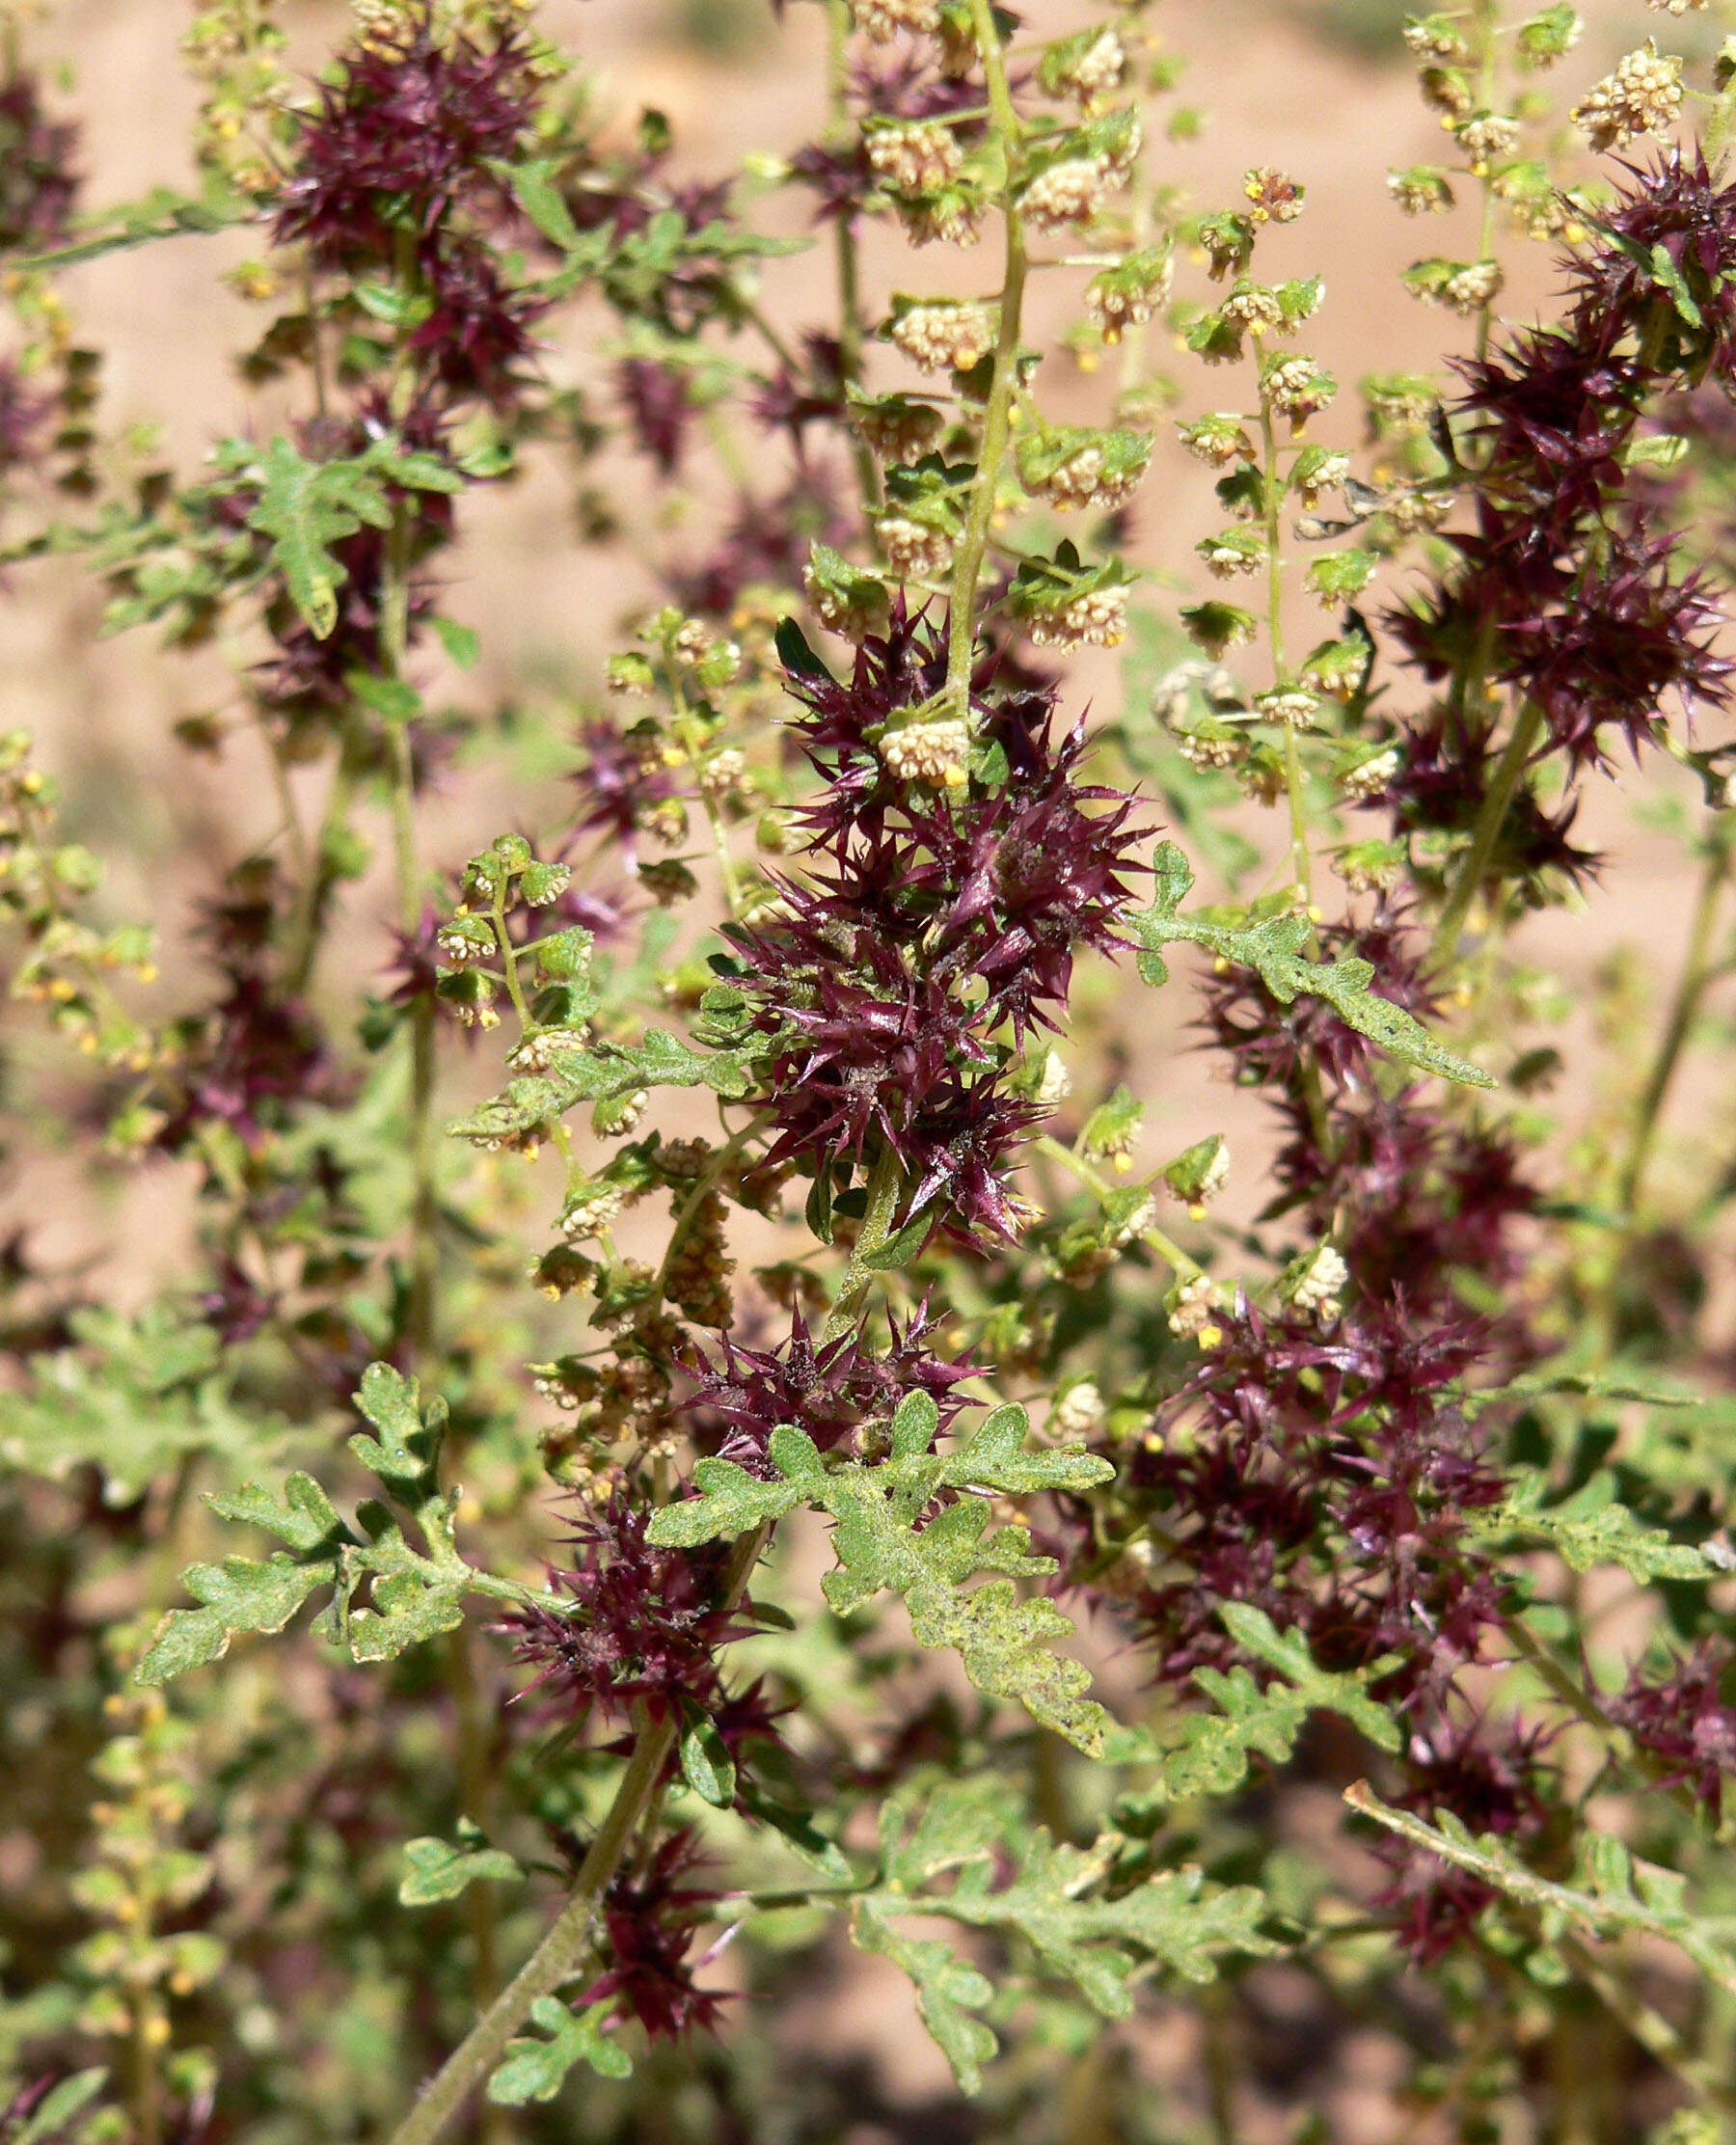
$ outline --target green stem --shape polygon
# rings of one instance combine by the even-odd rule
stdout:
[[[1034,1151],[1059,1163],[1101,1199],[1107,1199],[1116,1187],[1080,1155],[1051,1135],[1040,1135],[1031,1143]],[[1204,1269],[1153,1222],[1142,1229],[1141,1237],[1183,1281],[1199,1275]]]
[[[568,1900],[535,1950],[437,2073],[390,2141],[390,2145],[432,2145],[471,2096],[487,2079],[536,2001],[575,1976],[591,1953],[601,1918],[603,1898],[654,1801],[676,1741],[678,1723],[673,1713],[661,1722],[641,1724],[626,1771],[577,1874]],[[739,1605],[768,1532],[761,1527],[738,1539],[723,1576],[722,1600],[727,1609]]]
[[[1013,178],[1022,129],[1012,99],[1003,51],[993,19],[991,0],[970,0],[971,20],[983,64],[992,120],[1008,164],[1008,184],[1003,205],[1006,252],[998,328],[979,455],[964,535],[956,557],[950,587],[947,694],[960,720],[968,723],[977,598],[1002,466],[1009,446],[1024,288],[1028,266],[1021,217],[1013,197]]]
[[[1271,405],[1262,391],[1261,401],[1262,451],[1262,488],[1266,551],[1267,622],[1276,687],[1281,691],[1289,685],[1282,615],[1282,502],[1284,495]],[[1295,723],[1285,722],[1286,788],[1291,834],[1291,867],[1305,906],[1312,903],[1312,863],[1304,775]]]
[[[1736,2111],[1736,2092],[1724,2069],[1694,2051],[1670,2023],[1637,1996],[1618,1975],[1611,1971],[1582,1941],[1568,1934],[1558,1939],[1559,1948],[1575,1974],[1658,2062],[1674,2073],[1685,2084],[1723,2111]]]
[[[1478,95],[1481,110],[1494,109],[1496,87],[1497,29],[1500,0],[1478,0],[1476,13],[1480,53]],[[1492,258],[1497,199],[1493,176],[1485,167],[1481,174],[1481,217],[1477,258],[1479,262]],[[1492,329],[1493,304],[1488,300],[1479,308],[1476,335],[1476,355],[1479,362],[1485,357]]]
[[[1655,1142],[1663,1107],[1706,990],[1720,969],[1712,951],[1719,908],[1730,867],[1731,841],[1719,821],[1710,834],[1686,956],[1659,1049],[1637,1107],[1626,1155],[1617,1179],[1615,1206],[1630,1222],[1637,1211],[1642,1179]]]
[[[839,361],[840,373],[847,386],[860,386],[863,370],[863,326],[860,303],[858,250],[853,217],[847,212],[834,219],[834,257],[837,286]],[[846,99],[848,81],[848,57],[852,21],[849,0],[828,0],[828,105],[831,133],[844,145],[853,131]],[[863,508],[870,511],[880,503],[880,471],[867,442],[853,434],[853,454]]]
[[[326,807],[306,868],[299,882],[285,954],[285,983],[291,995],[306,991],[320,950],[320,929],[326,905],[338,878],[333,866],[341,830],[347,827],[356,790],[350,722],[346,722],[339,743],[338,758]]]
[[[485,2081],[536,2001],[575,1976],[593,1949],[606,1890],[653,1807],[678,1733],[673,1715],[662,1722],[640,1724],[626,1771],[575,1880],[569,1899],[533,1953],[446,2062],[390,2141],[390,2145],[432,2145],[473,2093]],[[902,1192],[902,1175],[890,1149],[883,1151],[870,1178],[866,1214],[822,1342],[835,1340],[853,1324],[873,1274],[863,1262],[888,1240]],[[721,1601],[728,1610],[740,1604],[770,1530],[762,1526],[738,1539],[722,1577]]]
[[[903,1177],[896,1155],[889,1146],[880,1153],[869,1180],[863,1219],[835,1300],[823,1332],[822,1346],[831,1344],[852,1330],[871,1286],[873,1271],[865,1263],[889,1239],[903,1190]]]
[[[411,1013],[410,1136],[412,1153],[411,1279],[406,1324],[413,1359],[423,1364],[433,1354],[438,1250],[437,1152],[433,1112],[435,1074],[435,1005],[429,996],[418,997]],[[420,930],[422,893],[417,844],[413,753],[407,721],[393,719],[388,724],[394,857],[400,932],[412,943]],[[403,675],[408,637],[409,581],[409,517],[407,502],[400,497],[393,507],[380,586],[379,647],[383,675],[395,681]]]
[[[1505,820],[1544,724],[1542,710],[1529,699],[1522,707],[1475,824],[1471,845],[1464,857],[1436,929],[1432,952],[1436,964],[1444,965],[1454,957],[1465,921],[1481,886]]]

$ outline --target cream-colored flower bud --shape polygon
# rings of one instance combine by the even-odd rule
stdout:
[[[1126,77],[1128,67],[1127,53],[1115,28],[1106,26],[1090,45],[1067,68],[1063,84],[1081,103],[1089,107],[1117,90]]]
[[[1126,591],[1120,588],[1092,590],[1073,598],[1057,611],[1039,613],[1031,623],[1031,638],[1036,645],[1069,648],[1086,644],[1116,646],[1126,637]]]
[[[1519,125],[1517,121],[1505,115],[1481,111],[1461,122],[1454,129],[1455,138],[1475,171],[1479,171],[1496,158],[1510,157],[1519,146]]]
[[[905,581],[933,581],[944,578],[951,565],[955,547],[951,536],[941,528],[902,515],[884,514],[875,526],[879,546],[891,570]]]
[[[1073,1439],[1090,1436],[1102,1427],[1105,1417],[1104,1405],[1099,1387],[1088,1381],[1071,1386],[1051,1404],[1047,1420],[1047,1429],[1050,1436],[1060,1439]]]
[[[1199,1337],[1211,1329],[1217,1306],[1215,1286],[1207,1275],[1197,1274],[1179,1284],[1174,1293],[1175,1299],[1168,1316],[1169,1330],[1180,1338]]]
[[[1296,730],[1313,729],[1316,725],[1321,702],[1315,693],[1294,686],[1272,689],[1257,696],[1253,704],[1263,720]]]
[[[893,322],[890,331],[892,340],[925,371],[968,370],[992,349],[996,334],[993,318],[989,307],[973,302],[941,301],[911,306]]]
[[[1342,1308],[1340,1294],[1350,1279],[1349,1269],[1336,1248],[1323,1242],[1310,1255],[1292,1264],[1280,1288],[1290,1308],[1324,1324],[1338,1316]]]
[[[963,151],[950,128],[930,122],[912,123],[870,128],[864,139],[868,159],[876,174],[899,191],[915,194],[932,192],[956,176],[963,163]]]
[[[1378,795],[1385,790],[1399,770],[1399,755],[1395,747],[1387,747],[1346,769],[1340,776],[1340,787],[1348,799],[1361,801]]]
[[[1053,233],[1094,220],[1100,213],[1112,175],[1101,158],[1072,158],[1057,163],[1034,177],[1019,198],[1019,206],[1028,222],[1038,230]]]
[[[1597,152],[1622,148],[1639,135],[1669,133],[1679,117],[1684,95],[1679,57],[1658,54],[1654,41],[1648,40],[1644,46],[1622,57],[1613,73],[1598,82],[1569,115]]]
[[[936,787],[960,787],[965,782],[970,735],[964,722],[956,719],[912,724],[884,736],[879,748],[886,769],[898,779]]]
[[[855,27],[877,42],[887,42],[900,34],[932,35],[941,26],[938,0],[850,0]]]

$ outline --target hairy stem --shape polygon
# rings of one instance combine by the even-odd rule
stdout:
[[[1730,867],[1731,841],[1719,819],[1710,834],[1685,959],[1655,1060],[1638,1102],[1624,1158],[1616,1181],[1615,1206],[1630,1222],[1637,1211],[1641,1184],[1656,1138],[1663,1108],[1706,990],[1718,970],[1713,948],[1718,913]]]
[[[823,1333],[822,1346],[836,1341],[852,1329],[872,1283],[872,1269],[865,1262],[888,1241],[903,1191],[902,1174],[895,1154],[889,1147],[882,1150],[870,1176],[863,1220],[838,1292]]]
[[[1040,1135],[1031,1142],[1034,1151],[1060,1164],[1101,1199],[1107,1199],[1117,1188],[1083,1157],[1050,1135]],[[1167,1235],[1155,1223],[1152,1221],[1141,1230],[1140,1236],[1183,1280],[1191,1279],[1204,1271],[1199,1264]]]
[[[1479,55],[1478,98],[1480,108],[1488,112],[1496,107],[1499,0],[1476,0],[1474,45]],[[1478,262],[1492,258],[1497,202],[1494,176],[1485,163],[1478,173],[1481,191],[1480,224],[1477,257]],[[1493,303],[1490,299],[1478,308],[1476,335],[1476,354],[1479,363],[1486,355],[1493,325]]]
[[[1282,502],[1284,494],[1271,404],[1262,391],[1261,401],[1264,526],[1266,550],[1267,625],[1276,685],[1281,690],[1289,685],[1282,615]],[[1285,722],[1286,787],[1291,833],[1291,864],[1295,882],[1305,903],[1312,903],[1312,864],[1304,776],[1295,723]]]
[[[1474,827],[1471,844],[1462,860],[1437,927],[1432,951],[1436,963],[1444,965],[1453,958],[1467,916],[1480,889],[1512,800],[1543,728],[1542,709],[1529,699],[1522,706]]]
[[[678,1734],[673,1715],[663,1721],[641,1723],[622,1780],[576,1876],[567,1902],[529,1959],[491,2004],[435,2077],[390,2141],[390,2145],[430,2145],[490,2075],[535,2002],[576,1975],[593,1950],[605,1893],[654,1806]],[[887,1241],[902,1193],[902,1174],[889,1149],[881,1155],[870,1180],[867,1211],[822,1344],[850,1329],[873,1277],[864,1262]],[[763,1526],[738,1539],[721,1579],[721,1602],[731,1610],[740,1604],[770,1532]]]
[[[435,1005],[425,993],[415,1000],[410,1022],[411,1057],[410,1129],[412,1173],[411,1272],[406,1330],[414,1361],[423,1364],[433,1353],[438,1249],[437,1153],[433,1110],[435,1075]],[[393,839],[399,929],[412,943],[420,931],[422,893],[416,829],[413,752],[407,720],[388,721]],[[409,504],[401,496],[394,504],[380,588],[380,652],[383,674],[393,680],[402,677],[408,637],[409,577]]]
[[[998,327],[978,462],[964,534],[954,564],[949,595],[947,695],[961,720],[968,722],[977,594],[987,552],[1000,474],[1009,446],[1027,261],[1022,222],[1011,189],[1022,129],[1012,100],[1003,53],[990,0],[970,0],[972,23],[982,59],[994,128],[1000,137],[1008,167],[1008,189],[1002,205],[1005,227],[1005,263]]]
[[[848,209],[834,219],[834,260],[837,288],[839,368],[845,386],[859,385],[862,377],[863,327],[860,304],[858,251],[854,220]],[[847,143],[853,130],[847,104],[849,41],[853,25],[849,0],[828,0],[828,109],[831,134],[840,145]],[[862,505],[871,510],[880,502],[880,476],[876,460],[866,441],[853,434],[853,455]]]

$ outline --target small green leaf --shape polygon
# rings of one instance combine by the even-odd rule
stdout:
[[[406,1841],[403,1855],[410,1868],[398,1887],[399,1903],[414,1908],[458,1897],[471,1884],[480,1881],[520,1882],[525,1874],[511,1856],[499,1849],[463,1843],[455,1845],[436,1837],[422,1836]],[[473,1826],[469,1830],[477,1839],[481,1836]]]
[[[8,2134],[7,2145],[45,2145],[60,2132],[99,2094],[109,2076],[108,2068],[98,2066],[71,2074],[55,2084],[18,2130]]]
[[[1275,998],[1288,1005],[1302,993],[1323,997],[1343,1021],[1397,1059],[1461,1084],[1490,1088],[1494,1079],[1433,1040],[1414,1017],[1370,991],[1373,967],[1360,959],[1312,963],[1299,953],[1313,928],[1304,915],[1285,914],[1239,927],[1178,913],[1179,903],[1192,884],[1192,872],[1174,843],[1161,843],[1153,862],[1158,896],[1153,908],[1129,919],[1142,943],[1141,974],[1150,977],[1145,959],[1159,959],[1159,948],[1176,940],[1200,944],[1224,960],[1254,966]]]
[[[503,164],[496,167],[506,179],[520,207],[540,234],[560,251],[571,253],[583,248],[584,241],[553,176],[556,167],[553,160],[535,160],[514,165]]]
[[[1546,1508],[1540,1503],[1547,1490],[1542,1477],[1533,1473],[1516,1475],[1505,1503],[1467,1516],[1473,1533],[1489,1537],[1518,1533],[1546,1540],[1573,1571],[1584,1573],[1602,1565],[1616,1565],[1641,1585],[1659,1580],[1704,1582],[1726,1576],[1730,1568],[1729,1551],[1673,1540],[1666,1531],[1641,1520],[1616,1498],[1616,1479],[1607,1471],[1598,1472],[1565,1502]]]
[[[874,1249],[859,1256],[859,1264],[866,1271],[894,1271],[900,1269],[920,1251],[935,1226],[935,1217],[926,1207]]]
[[[286,1547],[305,1557],[324,1547],[335,1547],[348,1538],[348,1533],[326,1493],[312,1477],[298,1471],[287,1478],[282,1502],[261,1486],[250,1483],[231,1495],[209,1495],[204,1502],[223,1517],[258,1527],[276,1535]]]
[[[257,468],[259,496],[248,518],[250,526],[272,540],[270,555],[309,630],[320,640],[330,637],[338,618],[337,589],[347,576],[332,547],[366,524],[385,529],[392,520],[382,473],[365,458],[321,462],[309,460],[284,436],[274,438]]]
[[[438,1398],[430,1402],[424,1418],[419,1409],[419,1387],[387,1363],[374,1362],[366,1369],[355,1399],[360,1412],[376,1428],[377,1439],[359,1432],[348,1440],[352,1453],[393,1491],[415,1498],[431,1486],[447,1418],[446,1403]]]
[[[622,2077],[631,2075],[632,2063],[626,2050],[601,2030],[612,2007],[604,2002],[576,2015],[554,1996],[545,1996],[532,2004],[529,2021],[549,2038],[522,2037],[510,2042],[487,2087],[487,2098],[497,2104],[521,2105],[531,2101],[553,2101],[575,2065],[583,2061],[602,2077]]]
[[[774,636],[777,655],[785,669],[795,675],[834,684],[830,671],[807,641],[799,624],[791,617],[778,621]]]
[[[736,1766],[716,1725],[709,1718],[699,1717],[685,1729],[679,1744],[680,1764],[687,1783],[707,1803],[717,1808],[730,1808],[736,1794]]]
[[[468,671],[475,665],[480,654],[480,638],[475,629],[442,617],[435,617],[431,623],[450,661],[460,669]]]
[[[247,1632],[274,1633],[283,1629],[313,1590],[335,1583],[339,1572],[335,1558],[303,1563],[281,1552],[264,1563],[238,1557],[228,1558],[220,1564],[194,1565],[181,1576],[185,1589],[203,1605],[200,1609],[171,1611],[136,1670],[136,1680],[147,1686],[162,1685],[176,1676],[225,1656],[234,1635]]]
[[[904,1971],[915,1988],[919,2011],[934,2040],[947,2058],[962,2092],[972,2097],[982,2090],[984,2066],[999,2050],[995,2034],[973,2013],[987,2006],[994,1995],[993,1985],[976,1969],[962,1961],[944,1940],[910,1936],[893,1926],[873,1904],[859,1901],[853,1912],[852,1939],[859,1949],[888,1958]]]

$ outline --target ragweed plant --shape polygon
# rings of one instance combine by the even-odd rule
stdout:
[[[69,1150],[85,1201],[121,1177],[185,1217],[184,1245],[136,1278],[66,1263],[21,1227],[3,1246],[9,1668],[0,1857],[21,1903],[0,1962],[6,2142],[906,2135],[920,2118],[858,2049],[862,1992],[900,1974],[959,2091],[947,2134],[1079,2141],[1383,2134],[1711,2145],[1736,2112],[1724,1783],[1735,1769],[1723,988],[1734,965],[1725,618],[1736,194],[1722,171],[1730,65],[1646,41],[1580,80],[1578,16],[1476,6],[1410,19],[1403,38],[1451,148],[1387,179],[1401,210],[1470,219],[1463,254],[1408,271],[1451,334],[1437,375],[1370,367],[1360,418],[1312,345],[1349,290],[1298,169],[1226,160],[1212,194],[1185,195],[1165,157],[1201,126],[1142,4],[1023,20],[982,0],[826,0],[769,29],[816,68],[813,133],[711,178],[507,0],[365,0],[312,74],[266,0],[224,0],[187,26],[197,191],[84,207],[77,133],[4,10],[0,542],[19,603],[94,573],[104,622],[189,666],[172,739],[231,808],[141,916],[70,743],[0,738],[0,892],[16,1010],[6,1031],[11,1165]],[[84,265],[203,236],[261,323],[236,360],[250,418],[188,473],[112,419],[76,314]],[[1628,859],[1579,817],[1614,774],[1695,858],[1687,953],[1661,1007],[1607,964],[1587,1039],[1525,929],[1538,910],[1596,918]],[[542,625],[562,660],[538,668],[470,588],[528,482],[537,549],[621,594]],[[1141,578],[1142,522],[1187,500],[1191,461],[1213,475],[1186,589]],[[1507,251],[1553,246],[1557,293],[1535,322],[1502,313]],[[1694,1071],[1701,1113],[1691,1175],[1668,1136]]]

